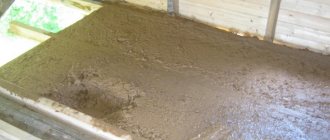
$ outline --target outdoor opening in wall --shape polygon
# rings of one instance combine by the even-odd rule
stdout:
[[[102,6],[95,4],[89,3],[85,1],[77,0],[15,0],[12,4],[0,18],[0,67],[28,51],[34,47],[52,37],[52,35],[57,33],[69,26],[80,20],[87,15],[100,8]]]

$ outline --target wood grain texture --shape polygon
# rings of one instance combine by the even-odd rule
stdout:
[[[242,35],[263,37],[265,36],[269,36],[272,41],[274,37],[275,42],[281,42],[279,43],[299,48],[306,48],[316,52],[320,52],[326,54],[330,54],[330,0],[282,0],[277,20],[275,19],[276,26],[275,33],[271,30],[271,34],[266,35],[268,17],[269,17],[270,4],[271,0],[209,0],[205,1],[197,0],[171,0],[178,7],[170,9],[185,17],[208,24],[212,26],[232,32],[236,34]],[[162,10],[166,10],[167,7],[166,0],[126,0],[129,2]]]
[[[266,31],[264,39],[270,42],[273,42],[276,30],[277,21],[278,19],[278,15],[280,7],[281,0],[271,0],[271,6],[270,4],[269,14],[268,18]]]
[[[50,32],[40,29],[18,22],[14,21],[10,23],[9,32],[10,32],[18,36],[25,37],[23,38],[28,38],[37,41],[42,42],[50,38],[53,34]]]
[[[278,19],[278,23],[275,38],[276,41],[292,46],[293,45],[297,46],[301,48],[305,48],[313,51],[318,52],[325,54],[330,54],[330,1],[312,0],[282,0],[282,2]]]
[[[266,28],[268,14],[269,8],[270,0],[210,0],[206,1],[192,0],[180,0],[180,7],[179,11],[181,15],[201,21],[215,26],[220,28],[224,28],[230,30],[234,30],[234,32],[247,32],[254,35],[260,36],[264,36]]]

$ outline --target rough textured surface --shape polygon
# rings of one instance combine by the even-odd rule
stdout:
[[[191,21],[175,17],[170,17],[165,14],[116,4],[108,5],[79,22],[12,62],[0,68],[1,85],[23,96],[36,99],[41,96],[49,97],[67,105],[115,125],[134,134],[139,138],[152,139],[329,139],[330,123],[330,57],[301,50],[296,50],[274,45],[251,38],[240,37]]]
[[[10,6],[13,2],[15,0],[0,0],[0,18]]]

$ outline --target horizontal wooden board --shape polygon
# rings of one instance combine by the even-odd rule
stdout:
[[[167,0],[125,0],[125,1],[135,4],[148,7],[159,10],[166,11],[167,11]]]
[[[265,33],[265,29],[266,27],[270,0],[210,0],[206,1],[194,0],[180,0],[179,3],[180,7],[179,12],[180,14],[189,18],[192,18],[199,21],[205,22],[212,25],[220,28],[224,28],[230,30],[235,30],[235,32],[248,32],[249,34],[253,34],[259,36],[263,36]]]
[[[330,32],[326,32],[321,30],[315,30],[311,28],[307,28],[302,26],[298,26],[293,24],[283,22],[279,22],[278,25],[276,34],[282,34],[288,36],[294,36],[307,40],[311,40],[316,41],[321,43],[326,44],[329,42],[330,42]]]
[[[321,52],[325,54],[330,54],[330,1],[312,0],[281,0],[283,1],[281,5],[277,26],[277,28],[275,36],[275,40],[281,42],[285,44],[292,44],[318,52]]]
[[[269,0],[210,0],[205,1],[195,0],[180,0],[180,8],[183,9],[182,5],[183,6],[185,6],[185,4],[200,6],[202,5],[216,10],[219,9],[227,11],[230,11],[239,13],[243,13],[249,15],[266,17],[268,16],[269,2]],[[254,1],[260,1],[260,3],[259,4]]]
[[[178,0],[179,7],[178,11],[180,15],[198,21],[241,35],[252,35],[262,37],[265,35],[270,5],[270,0],[209,0],[205,1],[199,0]],[[295,45],[302,48],[308,48],[314,51],[321,51],[326,53],[330,53],[330,0],[282,0],[275,35],[275,41],[284,43],[285,44]],[[126,0],[126,1],[141,5],[150,7],[161,10],[167,10],[167,0]]]
[[[281,10],[282,9],[289,10],[305,14],[315,16],[327,18],[330,18],[330,1],[328,0],[282,0]]]
[[[33,27],[19,22],[14,21],[10,23],[10,27],[9,27],[8,31],[18,36],[31,39],[39,42],[43,42],[48,39],[53,35],[52,33],[44,30]]]
[[[26,139],[31,140],[40,140],[40,139],[24,131],[1,120],[0,121],[0,139],[3,140],[22,140]]]
[[[293,24],[298,26],[302,26],[307,28],[311,28],[317,30],[322,30],[328,32],[330,32],[330,18],[325,18],[323,17],[306,14],[305,14],[302,12],[293,11],[293,10],[280,9],[278,20],[280,22],[284,22]],[[330,12],[330,9],[329,10]]]

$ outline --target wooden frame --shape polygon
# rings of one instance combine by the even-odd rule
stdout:
[[[271,42],[273,42],[275,36],[276,28],[278,17],[279,12],[280,8],[281,0],[271,0],[271,2],[270,6],[268,19],[266,28],[266,32],[264,38],[264,40]]]
[[[42,140],[26,132],[11,125],[1,120],[0,121],[0,139],[11,140],[16,139],[20,139],[37,140]]]
[[[45,98],[40,98],[36,101],[31,99],[21,97],[14,93],[0,86],[0,101],[3,98],[15,104],[11,106],[22,105],[25,109],[34,111],[38,114],[42,115],[42,118],[38,118],[36,119],[43,120],[46,122],[54,120],[59,123],[64,124],[67,128],[71,128],[74,130],[79,131],[79,134],[83,134],[94,139],[99,139],[122,140],[132,140],[131,136],[127,133],[125,131],[121,130],[115,128],[110,125],[105,125],[101,122],[94,119],[90,116],[73,109],[69,107],[49,99]],[[27,117],[23,117],[24,120],[34,119],[36,118],[29,118],[29,116],[25,116]],[[20,115],[18,111],[14,111],[13,115]],[[56,134],[63,134],[66,132],[64,131]],[[55,123],[49,125],[52,126],[56,125]],[[27,113],[28,115],[32,113]],[[41,126],[44,124],[40,124]]]
[[[178,14],[179,14],[179,0],[167,0],[168,8],[168,13],[173,14],[171,13]]]
[[[94,1],[90,0],[52,0],[50,1],[57,2],[58,2],[70,7],[84,11],[87,15],[88,14],[96,10],[97,10],[102,7],[101,3],[99,2]]]
[[[52,37],[50,36],[53,36],[53,33],[40,29],[18,22],[14,21],[10,23],[9,32],[10,32],[19,36],[35,40],[36,41],[42,42]]]

